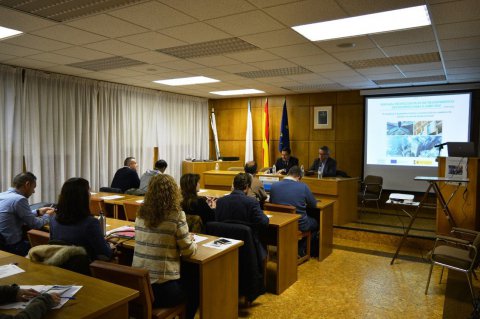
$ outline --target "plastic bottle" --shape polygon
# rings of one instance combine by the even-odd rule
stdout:
[[[301,173],[302,177],[305,176],[304,167],[302,164],[300,168],[301,169]]]
[[[272,167],[272,174],[276,174],[276,167],[274,164]]]
[[[320,164],[318,168],[318,170],[317,175],[318,179],[322,179],[323,175],[323,164]]]
[[[107,235],[106,234],[106,219],[104,214],[101,210],[100,212],[99,215],[99,221],[101,229],[103,236]]]
[[[219,170],[219,164],[218,161],[215,165],[215,170]]]

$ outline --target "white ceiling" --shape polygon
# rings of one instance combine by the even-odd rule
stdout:
[[[311,0],[145,0],[129,5],[78,18],[61,23],[4,7],[0,0],[0,25],[22,31],[23,35],[0,41],[0,63],[84,77],[209,98],[220,98],[209,91],[252,88],[265,91],[269,95],[436,84],[480,82],[480,0],[451,1],[447,0]],[[321,42],[311,42],[292,30],[291,26],[413,6],[427,4],[433,26],[409,30]],[[184,59],[161,53],[155,50],[235,37],[260,48],[255,50]],[[71,66],[70,64],[117,56],[140,61],[146,64],[102,71],[93,71]],[[212,77],[222,82],[208,84],[174,87],[152,83],[156,80],[200,75]],[[374,62],[407,55],[412,64],[392,65],[353,69],[348,62],[367,60]],[[292,75],[276,75],[271,77],[247,78],[237,73],[260,71],[301,67],[311,73]],[[440,61],[415,63],[430,53],[437,53]],[[348,42],[356,44],[354,48],[342,48],[337,45]]]

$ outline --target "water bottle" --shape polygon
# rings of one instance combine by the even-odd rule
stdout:
[[[99,213],[99,218],[100,228],[104,237],[106,234],[106,219],[104,214],[101,210]]]
[[[317,175],[318,179],[322,179],[323,175],[323,163],[321,163],[318,168],[318,170]]]
[[[272,174],[276,174],[276,167],[274,164],[272,167]]]
[[[219,168],[219,164],[218,161],[215,165],[215,170],[217,170],[218,172]]]
[[[305,174],[304,170],[304,166],[302,164],[300,168],[301,170],[301,176],[303,177]]]

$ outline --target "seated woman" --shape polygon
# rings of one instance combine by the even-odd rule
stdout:
[[[214,208],[216,201],[210,201],[210,205],[205,197],[199,197],[197,194],[200,189],[200,175],[188,173],[183,175],[180,180],[180,183],[182,195],[183,198],[181,204],[183,211],[188,215],[196,215],[200,216],[204,226],[208,222],[215,220],[215,211],[210,207],[211,204]]]
[[[61,241],[73,245],[85,247],[90,260],[101,259],[110,259],[112,256],[112,251],[109,244],[105,239],[99,221],[90,214],[89,201],[90,203],[90,189],[89,182],[82,178],[71,178],[66,181],[62,187],[58,202],[56,214],[50,217],[50,239]]]
[[[187,300],[187,318],[193,318],[198,307],[198,278],[189,278],[185,275],[180,273],[180,255],[189,256],[195,253],[197,246],[189,232],[185,214],[180,207],[180,192],[173,177],[163,174],[158,174],[151,179],[143,204],[139,210],[135,223],[135,232],[136,238],[132,266],[149,270],[154,297],[153,307],[171,307]]]

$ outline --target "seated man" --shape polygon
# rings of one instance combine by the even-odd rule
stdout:
[[[6,191],[0,194],[0,236],[3,241],[5,251],[22,256],[25,256],[30,248],[29,242],[23,239],[23,235],[22,226],[25,225],[30,228],[39,229],[48,223],[49,217],[54,211],[52,208],[48,207],[41,208],[37,210],[31,210],[29,206],[28,199],[35,191],[36,185],[36,177],[30,172],[25,172],[15,176],[13,180],[13,187]]]
[[[281,154],[281,158],[278,158],[275,164],[276,168],[276,172],[280,174],[287,174],[292,166],[299,166],[299,162],[297,158],[292,156],[291,155],[291,149],[288,147],[286,147],[282,149]]]
[[[233,183],[233,187],[234,189],[231,194],[218,199],[216,205],[215,220],[220,222],[225,221],[238,221],[242,223],[251,226],[254,234],[254,238],[257,249],[262,255],[262,259],[266,257],[266,250],[260,243],[258,236],[258,230],[262,227],[266,227],[269,223],[269,219],[263,212],[258,201],[252,197],[246,196],[251,186],[252,180],[251,174],[244,173],[240,173],[235,176]]]
[[[319,168],[319,166],[322,171],[322,177],[335,177],[337,173],[336,162],[333,158],[329,157],[330,153],[328,146],[322,146],[318,152],[319,155],[317,159],[315,159],[312,165],[309,169],[308,174],[311,175],[317,173]]]
[[[145,195],[145,194],[148,189],[148,185],[152,177],[159,174],[163,174],[168,166],[166,161],[162,159],[156,161],[154,170],[147,169],[145,173],[141,176],[139,189],[132,193],[135,195]]]
[[[124,162],[124,167],[120,168],[115,174],[111,184],[111,188],[119,188],[124,192],[132,188],[138,188],[140,185],[140,180],[137,173],[137,163],[135,157],[127,157]]]
[[[302,174],[301,169],[297,166],[293,166],[289,171],[288,175],[282,181],[272,184],[270,194],[270,203],[295,206],[297,212],[300,216],[298,223],[299,230],[303,232],[308,231],[315,233],[318,229],[318,221],[307,215],[307,209],[312,208],[316,208],[317,201],[308,187],[308,186],[300,181]],[[302,257],[305,253],[305,243],[303,243],[299,248],[299,253]],[[312,241],[315,236],[312,236]]]
[[[264,188],[263,183],[256,177],[257,169],[257,165],[255,161],[250,161],[245,164],[244,171],[252,176],[252,181],[251,186],[248,192],[248,196],[255,197],[263,206],[263,202],[267,199],[267,195]]]

